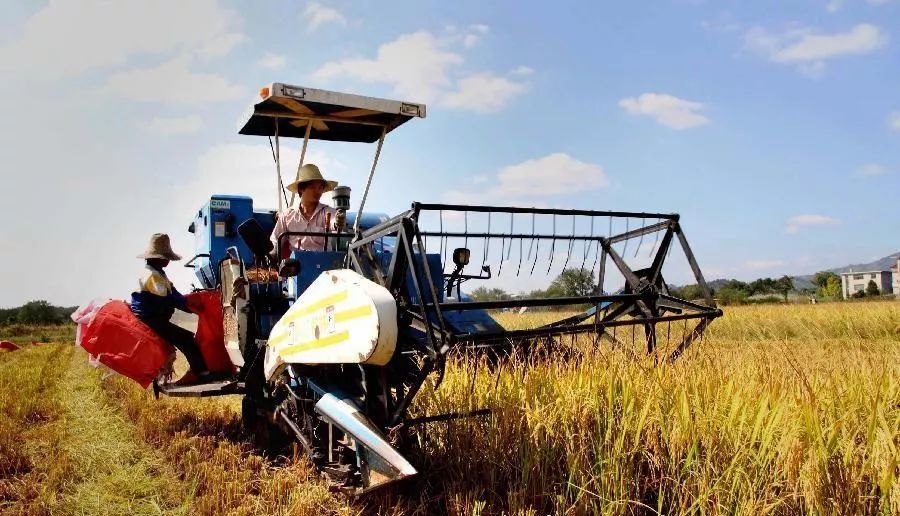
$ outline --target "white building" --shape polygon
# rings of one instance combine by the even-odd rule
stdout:
[[[858,292],[865,292],[867,286],[870,281],[874,281],[880,292],[883,294],[898,293],[898,281],[893,278],[900,275],[895,275],[890,271],[875,271],[857,272],[852,271],[841,273],[841,279],[843,298],[848,299]]]
[[[893,277],[893,292],[896,297],[900,298],[900,258],[898,258],[897,262],[891,269]]]

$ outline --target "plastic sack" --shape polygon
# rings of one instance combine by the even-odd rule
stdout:
[[[77,308],[75,312],[72,313],[70,317],[76,324],[76,336],[75,340],[76,344],[81,345],[81,328],[90,324],[96,314],[103,305],[111,301],[110,299],[96,298]]]
[[[205,290],[191,293],[185,296],[188,307],[191,311],[199,316],[195,338],[208,368],[211,372],[224,373],[234,373],[234,367],[225,348],[224,339],[223,310],[219,290]]]
[[[123,301],[116,301],[97,302],[96,300],[78,309],[72,317],[78,324],[77,343],[91,355],[93,364],[98,362],[114,371],[135,381],[144,388],[149,386],[174,355],[174,348],[163,340],[132,313],[129,305]]]

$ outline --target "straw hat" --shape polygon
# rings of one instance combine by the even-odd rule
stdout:
[[[173,261],[181,259],[181,256],[177,255],[171,248],[170,240],[168,234],[158,233],[152,235],[147,250],[136,257],[146,259],[154,258],[159,259],[171,260]]]
[[[287,186],[288,190],[295,193],[299,193],[299,185],[302,183],[316,180],[320,180],[326,182],[325,192],[332,191],[338,184],[337,182],[324,179],[318,167],[313,164],[304,164],[298,171],[297,180]]]

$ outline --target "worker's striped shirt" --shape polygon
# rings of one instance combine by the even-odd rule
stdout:
[[[326,240],[324,236],[326,226],[326,219],[331,219],[333,225],[335,209],[320,202],[309,219],[303,216],[299,207],[286,210],[279,216],[272,233],[271,239],[273,246],[277,248],[279,236],[286,232],[321,232],[323,236],[289,236],[284,239],[291,250],[296,249],[310,251],[323,251]],[[285,252],[279,255],[284,256]]]

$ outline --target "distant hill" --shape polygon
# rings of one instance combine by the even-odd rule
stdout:
[[[851,264],[826,270],[839,274],[853,270],[858,272],[879,271],[886,271],[896,264],[900,255],[900,251],[874,261],[866,263]],[[796,288],[813,288],[812,279],[814,274],[794,277]],[[798,281],[803,283],[806,287],[799,284]]]
[[[826,270],[838,274],[852,270],[861,272],[874,271],[884,271],[888,270],[897,263],[898,258],[900,258],[900,251],[871,262],[851,264]],[[812,281],[815,273],[806,275],[792,276],[795,290],[812,290],[816,288]],[[707,282],[710,288],[717,289],[730,280],[728,279],[716,279]],[[774,275],[775,279],[781,276]]]
[[[872,262],[859,264],[854,264],[836,268],[829,270],[839,274],[843,272],[849,272],[850,270],[862,272],[873,271],[884,271],[888,270],[897,263],[898,258],[900,258],[900,251]]]

